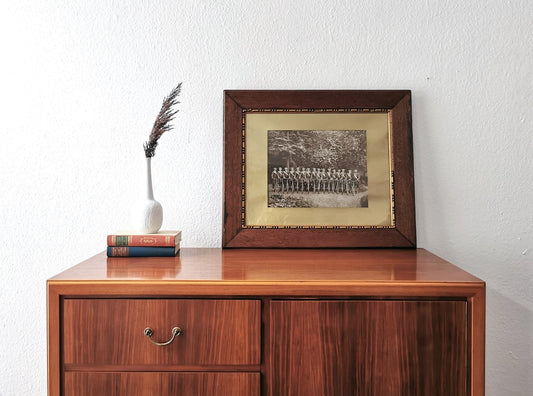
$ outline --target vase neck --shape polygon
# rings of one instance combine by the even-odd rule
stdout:
[[[152,186],[151,165],[151,157],[147,157],[146,160],[146,187],[147,199],[152,200],[154,200],[153,190]]]

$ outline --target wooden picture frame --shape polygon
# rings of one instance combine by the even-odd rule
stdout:
[[[312,91],[266,90],[225,90],[224,95],[224,193],[223,248],[339,248],[362,247],[416,247],[411,111],[411,94],[409,90],[316,90]]]

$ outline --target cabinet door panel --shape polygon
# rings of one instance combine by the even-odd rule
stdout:
[[[467,339],[466,316],[467,302],[461,301],[272,301],[271,308],[268,372],[269,394],[273,396],[352,395],[386,396],[406,395],[457,396],[466,395],[467,383],[466,373],[468,364],[466,354]]]
[[[259,373],[143,373],[139,372],[131,373],[73,372],[65,373],[65,396],[159,396],[184,395],[207,396],[259,396],[260,382]]]
[[[134,299],[65,299],[63,306],[63,361],[67,369],[79,365],[106,365],[127,366],[152,365],[183,366],[260,365],[261,304],[259,300]],[[184,331],[169,345],[161,346],[153,345],[143,331],[147,327],[153,328],[153,341],[162,342],[171,339],[171,329],[177,325]]]

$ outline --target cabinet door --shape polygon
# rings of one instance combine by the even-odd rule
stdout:
[[[270,306],[269,345],[266,364],[268,370],[266,387],[270,396],[350,395],[389,396],[405,395],[458,396],[467,394],[467,306],[465,301],[393,301],[389,300],[357,301],[294,300],[290,301],[272,301]]]
[[[117,372],[113,373],[91,372],[70,372],[65,374],[65,386],[64,395],[69,396],[166,396],[183,395],[206,396],[259,396],[260,382],[259,373],[149,373],[138,372],[126,373]]]

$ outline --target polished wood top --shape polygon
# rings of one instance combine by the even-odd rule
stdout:
[[[53,277],[48,283],[56,284],[85,281],[98,282],[129,281],[142,282],[165,281],[165,283],[181,283],[208,282],[212,284],[263,284],[320,282],[325,283],[366,283],[370,282],[411,283],[455,282],[481,284],[481,280],[423,249],[231,249],[209,248],[182,248],[178,257],[164,257],[136,258],[121,257],[109,258],[103,252]]]

